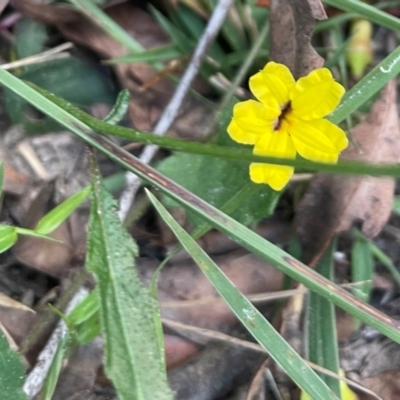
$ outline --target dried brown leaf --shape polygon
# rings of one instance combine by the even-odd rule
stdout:
[[[10,297],[0,292],[0,306],[13,309],[17,309],[30,312],[35,313],[35,311],[29,307],[22,303],[13,299]]]
[[[393,178],[375,178],[368,176],[360,176],[354,177],[335,175],[321,175],[317,176],[311,184],[298,209],[296,225],[304,252],[304,260],[311,265],[315,264],[335,233],[348,230],[356,221],[361,221],[363,233],[369,238],[373,238],[381,231],[390,214],[393,198],[395,182]],[[400,156],[400,132],[396,102],[396,82],[392,81],[386,87],[371,109],[366,119],[355,127],[353,133],[356,144],[352,144],[343,153],[341,159],[356,161],[362,161],[376,164],[383,163],[397,163]]]
[[[103,344],[100,338],[96,338],[95,340],[88,344],[78,347],[70,359],[67,366],[60,376],[55,392],[52,398],[54,400],[74,400],[90,398],[94,390],[94,387],[98,371],[102,364],[103,350]]]
[[[317,53],[311,45],[311,39],[315,24],[315,20],[322,20],[327,18],[324,8],[319,0],[271,0],[270,5],[271,36],[270,43],[270,56],[271,60],[284,64],[289,67],[293,74],[296,78],[306,75],[314,69],[322,67],[324,60]]]
[[[193,261],[185,260],[168,265],[162,270],[159,280],[159,298],[161,302],[197,300],[206,300],[190,306],[166,306],[162,308],[162,316],[191,325],[211,329],[225,329],[236,322],[235,316],[224,302],[216,301],[219,297],[212,285],[197,267]],[[282,274],[270,265],[251,254],[247,254],[242,251],[235,251],[225,255],[213,258],[221,269],[242,293],[246,294],[263,293],[281,289]],[[150,280],[156,267],[148,264],[141,260],[138,264],[139,269],[145,281]]]
[[[4,185],[3,189],[5,193],[15,195],[19,195],[23,194],[24,190],[29,178],[27,175],[20,172],[16,170],[8,164],[4,164]]]

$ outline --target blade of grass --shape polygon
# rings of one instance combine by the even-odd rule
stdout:
[[[54,357],[52,363],[45,380],[42,391],[41,396],[42,400],[52,400],[53,396],[61,371],[64,358],[67,358],[68,354],[72,347],[71,339],[68,333],[66,332],[61,339],[59,343]]]
[[[328,300],[322,297],[314,292],[310,292],[307,323],[308,333],[308,355],[310,361],[320,366],[337,374],[339,373],[339,362],[335,312],[333,304]],[[335,246],[335,240],[324,255],[316,267],[316,271],[328,279],[332,280],[333,276],[333,254]],[[330,376],[323,374],[318,374],[331,390],[341,399],[340,388],[340,382],[336,379]]]
[[[364,282],[362,285],[355,288],[353,290],[354,295],[364,301],[368,302],[370,298],[370,294],[372,289],[372,278],[374,267],[373,258],[371,250],[369,245],[367,241],[361,238],[359,238],[353,243],[351,257],[352,264],[351,268],[352,274],[352,282],[356,283],[359,282]]]
[[[93,2],[89,0],[70,0],[71,3],[76,6],[79,10],[103,29],[113,38],[118,42],[122,44],[129,50],[134,53],[140,52],[145,50],[142,45],[138,42],[126,31],[106,14]],[[158,63],[159,67],[162,68],[162,64]]]
[[[203,250],[199,246],[195,241],[172,217],[157,199],[149,192],[147,193],[151,201],[163,219],[175,234],[178,239],[213,285],[218,292],[225,300],[232,310],[243,324],[259,343],[267,350],[270,355],[299,386],[299,387],[316,399],[339,399],[334,394],[279,334],[265,318],[251,303],[246,297],[242,295],[226,276]]]
[[[104,62],[107,64],[122,64],[127,63],[131,64],[135,63],[144,62],[164,61],[180,57],[184,54],[175,44],[168,45],[152,48],[148,50],[130,54],[120,57],[111,59]]]
[[[353,232],[355,236],[367,242],[369,246],[370,250],[374,257],[386,267],[400,288],[400,273],[390,258],[377,246],[373,242],[367,238],[358,230],[354,228]]]
[[[348,116],[357,109],[376,93],[385,86],[387,82],[396,76],[400,73],[400,45],[392,52],[380,63],[374,68],[345,94],[340,104],[337,108],[328,118],[333,123],[337,124],[343,121]]]
[[[362,1],[352,0],[323,0],[323,2],[327,4],[345,11],[354,13],[358,15],[358,17],[362,16],[362,17],[383,27],[397,31],[400,31],[400,20],[397,18]]]
[[[90,192],[90,187],[81,190],[76,193],[61,203],[56,207],[39,220],[35,228],[35,232],[42,235],[47,235],[58,227],[63,221],[67,219],[80,204],[86,199]]]
[[[246,149],[231,148],[213,145],[206,145],[183,140],[160,136],[106,123],[90,116],[78,108],[38,87],[33,88],[12,75],[0,69],[0,81],[36,107],[53,118],[86,141],[90,140],[82,132],[92,133],[96,131],[148,144],[156,144],[173,150],[206,155],[233,160],[240,162],[260,162],[292,166],[306,170],[331,172],[351,174],[366,174],[374,176],[400,176],[400,165],[376,165],[365,163],[343,162],[336,164],[317,163],[299,159],[283,159],[271,157],[253,155]],[[4,73],[9,74],[4,77]]]

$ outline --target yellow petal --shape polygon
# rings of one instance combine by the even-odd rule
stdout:
[[[318,118],[322,118],[331,113],[338,105],[345,91],[342,85],[334,81],[331,73],[327,68],[322,68],[313,71],[306,76],[299,79],[291,91],[290,96],[292,112],[296,117],[308,120]]]
[[[310,120],[312,121],[292,120],[289,122],[284,121],[282,128],[287,130],[291,136],[292,140],[297,151],[302,157],[314,161],[332,163],[336,163],[340,152],[348,146],[348,140],[344,131],[334,124],[329,121],[322,119]]]
[[[258,100],[265,104],[270,104],[271,98],[276,99],[281,109],[289,100],[289,96],[290,90],[295,86],[295,81],[289,69],[284,65],[273,62],[269,62],[262,71],[259,72],[250,78],[249,85],[252,92]]]
[[[269,185],[274,190],[279,191],[283,189],[292,176],[294,169],[293,167],[268,164],[252,163],[250,166],[250,177],[253,182],[258,183],[264,183]],[[276,132],[268,137],[262,137],[256,144],[252,153],[259,155],[272,156],[282,158],[289,158],[293,159],[296,155],[296,151],[290,137],[286,134],[280,132]]]
[[[236,122],[242,129],[247,130],[255,134],[263,134],[267,132],[272,132],[274,122],[281,113],[281,111],[278,106],[274,107],[269,107],[255,100],[248,100],[235,104],[233,111],[233,117]]]
[[[227,128],[227,131],[230,137],[235,141],[242,144],[254,144],[260,139],[260,135],[258,133],[254,134],[246,130],[243,130],[237,123],[233,118]]]

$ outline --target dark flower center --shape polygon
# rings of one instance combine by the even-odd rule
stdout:
[[[289,100],[283,107],[282,106],[281,113],[275,122],[274,129],[275,131],[279,130],[282,122],[285,117],[291,110],[291,104]]]

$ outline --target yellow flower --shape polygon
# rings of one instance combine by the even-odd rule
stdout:
[[[231,138],[239,143],[254,145],[253,154],[294,159],[297,153],[306,159],[319,162],[336,163],[340,152],[347,147],[348,141],[344,131],[334,124],[323,118],[332,112],[337,106],[345,91],[339,83],[335,82],[330,71],[325,68],[317,69],[296,81],[286,65],[270,62],[262,70],[250,78],[249,85],[252,92],[258,100],[249,100],[235,104],[233,111],[233,118],[227,129]],[[251,163],[250,168],[250,179],[256,183],[265,183],[269,185],[275,190],[282,190],[294,172],[294,167],[267,164]]]

